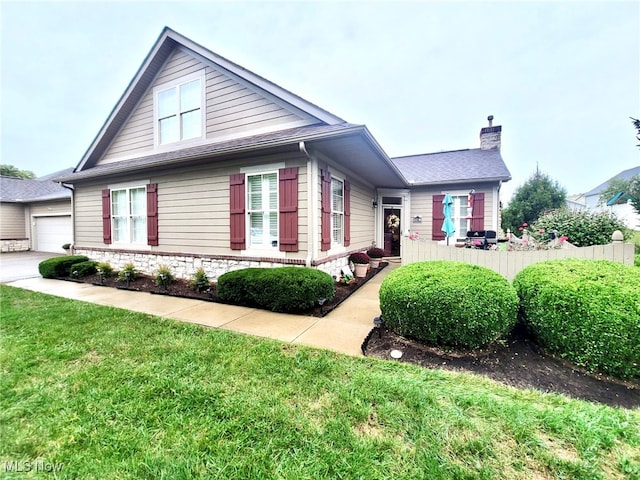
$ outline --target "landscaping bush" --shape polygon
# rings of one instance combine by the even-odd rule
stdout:
[[[102,277],[106,277],[104,278],[111,277],[113,274],[113,267],[107,262],[99,262],[96,266],[97,273]]]
[[[70,276],[72,266],[78,263],[88,261],[89,257],[78,255],[72,256],[63,256],[50,258],[39,263],[39,273],[45,278],[57,278]]]
[[[488,268],[460,262],[444,261],[414,263],[400,268],[390,273],[383,281],[379,294],[382,314],[385,325],[400,335],[413,338],[430,344],[474,348],[490,343],[510,332],[517,319],[518,298],[514,289],[505,278]]]
[[[546,237],[546,232],[557,231],[559,235],[565,235],[571,244],[580,247],[607,244],[611,243],[613,231],[620,230],[628,239],[629,233],[623,222],[610,212],[593,212],[586,210],[573,210],[566,208],[550,211],[540,216],[535,222],[530,232],[535,235],[537,231],[544,230]]]
[[[299,267],[284,267],[280,268],[249,268],[226,273],[218,278],[217,293],[220,300],[232,303],[250,305],[279,312],[305,311],[314,307],[319,298],[332,299],[334,295],[334,280],[329,274],[315,269]]]
[[[96,273],[96,267],[99,262],[89,260],[87,261],[81,262],[73,264],[70,269],[71,275],[74,278],[82,278]]]
[[[567,259],[537,263],[522,270],[513,280],[520,299],[522,318],[541,346],[551,352],[593,372],[600,372],[621,378],[640,377],[640,269],[604,260]]]
[[[200,266],[193,274],[191,279],[189,282],[189,287],[198,292],[200,292],[210,287],[210,280],[204,269]]]
[[[129,262],[125,264],[123,268],[118,273],[118,281],[125,282],[127,287],[131,281],[135,281],[138,278],[139,272],[135,267],[134,264]]]

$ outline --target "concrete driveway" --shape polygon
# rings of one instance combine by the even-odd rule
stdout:
[[[0,254],[0,283],[6,283],[18,280],[36,277],[40,277],[38,266],[41,261],[60,255],[54,253],[26,251],[28,252],[13,252]]]

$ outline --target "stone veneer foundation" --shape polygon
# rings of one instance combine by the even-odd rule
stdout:
[[[4,239],[0,241],[0,250],[2,253],[13,252],[19,252],[31,250],[30,249],[29,239]]]
[[[288,266],[305,266],[305,262],[301,260],[290,260],[271,258],[217,256],[206,256],[190,254],[160,253],[153,253],[122,250],[107,250],[80,248],[74,248],[73,254],[86,256],[95,261],[109,263],[115,271],[121,270],[126,263],[132,263],[139,272],[148,275],[154,275],[160,265],[168,266],[176,278],[190,279],[197,269],[202,268],[212,281],[216,281],[218,277],[227,272],[240,269],[257,267],[268,268],[274,268]],[[348,256],[330,258],[311,265],[335,277],[340,274],[340,269],[348,263]]]

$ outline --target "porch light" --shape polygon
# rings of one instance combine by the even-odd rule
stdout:
[[[372,199],[372,204],[373,208],[377,208],[378,207],[378,203],[377,199],[373,198],[375,199]]]

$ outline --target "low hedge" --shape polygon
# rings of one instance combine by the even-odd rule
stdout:
[[[315,269],[300,267],[282,267],[280,268],[249,268],[225,273],[219,277],[217,287],[218,298],[222,301],[238,304],[251,305],[279,312],[307,311],[316,305],[319,298],[332,299],[335,293],[333,279],[329,274]]]
[[[70,269],[70,275],[75,278],[81,278],[97,273],[97,266],[98,262],[89,260],[73,264]]]
[[[383,281],[379,291],[380,303],[384,324],[398,334],[434,345],[475,348],[488,344],[509,333],[517,320],[518,299],[515,291],[506,279],[494,271],[484,267],[460,262],[447,261],[415,262],[390,273]]]
[[[70,276],[71,268],[73,265],[78,263],[88,261],[89,257],[78,255],[72,256],[62,256],[50,258],[39,263],[39,273],[45,278],[57,278]]]
[[[551,352],[591,371],[603,373],[625,379],[640,376],[640,269],[614,262],[577,259],[567,259],[537,263],[522,270],[513,281],[521,302],[521,316],[531,332],[542,346]]]

